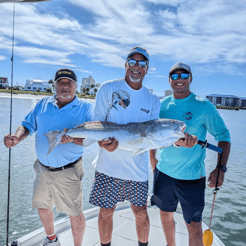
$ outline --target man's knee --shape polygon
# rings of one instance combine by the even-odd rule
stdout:
[[[72,223],[73,224],[74,223],[79,224],[83,224],[81,225],[85,224],[85,219],[83,213],[77,216],[69,216]]]
[[[99,217],[103,219],[107,219],[112,217],[115,210],[116,206],[112,208],[102,208],[101,206],[99,213]]]
[[[202,227],[201,222],[197,222],[191,221],[191,222],[190,224],[186,223],[189,234],[201,234],[202,232]]]
[[[141,206],[139,206],[131,205],[131,207],[136,219],[146,219],[147,216],[148,218],[147,209],[147,205]]]
[[[168,221],[173,220],[173,216],[174,212],[168,212],[160,210],[160,216],[162,221]]]

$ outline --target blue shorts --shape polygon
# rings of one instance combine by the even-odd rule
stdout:
[[[154,174],[154,194],[151,199],[151,204],[156,206],[160,208],[160,210],[168,212],[175,212],[179,201],[181,205],[183,213],[184,219],[189,225],[191,221],[198,222],[202,222],[202,213],[204,208],[205,202],[205,184],[206,180],[205,177],[200,179],[192,180],[183,180],[175,179],[161,172],[156,168]]]
[[[94,180],[90,195],[89,201],[91,204],[105,208],[112,208],[119,202],[123,202],[127,200],[132,204],[136,206],[142,206],[146,205],[148,196],[148,181],[144,182],[140,182],[128,180],[124,180],[108,176],[102,173],[96,171]]]

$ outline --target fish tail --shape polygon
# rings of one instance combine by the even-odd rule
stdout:
[[[48,139],[49,144],[49,148],[48,152],[46,156],[49,155],[50,152],[58,145],[61,140],[60,136],[62,135],[60,133],[63,131],[52,131],[50,132],[49,132],[45,134],[44,134]]]

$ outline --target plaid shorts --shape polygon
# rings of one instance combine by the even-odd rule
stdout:
[[[128,180],[124,180],[108,176],[102,173],[96,171],[95,174],[95,179],[94,179],[89,201],[91,204],[105,208],[112,208],[119,202],[123,202],[127,200],[132,204],[136,206],[142,206],[146,205],[148,196],[148,181],[142,182]]]

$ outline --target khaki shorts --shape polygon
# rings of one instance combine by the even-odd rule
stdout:
[[[47,168],[42,165],[38,159],[34,164],[34,169],[36,173],[36,177],[34,181],[33,192],[32,208],[39,208],[50,209],[52,210],[54,205],[55,205],[57,212],[64,212],[71,216],[78,216],[83,213],[82,206],[82,192],[81,181],[84,174],[82,164],[82,158],[79,161],[75,163],[73,167],[69,168],[59,171],[51,171]]]

